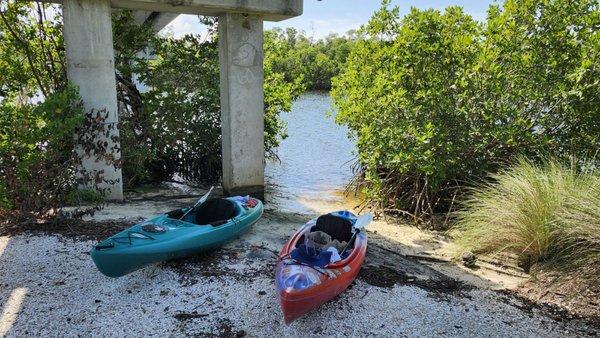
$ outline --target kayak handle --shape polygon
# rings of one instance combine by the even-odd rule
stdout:
[[[97,250],[102,250],[114,248],[114,243],[110,243],[112,244],[102,245],[96,245],[95,248]]]
[[[135,231],[128,231],[128,236],[130,241],[130,243],[132,238],[145,239],[149,239],[153,240],[156,239],[152,237],[143,233]]]

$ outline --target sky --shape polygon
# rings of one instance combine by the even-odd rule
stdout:
[[[320,38],[324,37],[331,33],[343,34],[351,29],[355,29],[366,23],[374,11],[380,7],[380,0],[304,0],[304,12],[301,16],[279,22],[265,22],[264,28],[268,29],[276,27],[286,28],[291,27],[304,31],[309,37]],[[441,10],[449,6],[457,5],[462,7],[477,20],[484,20],[488,6],[495,1],[489,0],[401,0],[395,0],[391,3],[400,7],[401,15],[407,14],[411,7],[416,7],[422,9],[432,8]],[[181,15],[165,28],[166,32],[170,32],[176,37],[191,33],[204,33],[205,31],[195,15]]]

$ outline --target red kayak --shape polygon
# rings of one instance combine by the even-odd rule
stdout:
[[[279,293],[281,306],[286,324],[304,315],[343,292],[352,282],[356,277],[364,260],[367,246],[367,235],[362,226],[358,226],[357,217],[349,211],[340,211],[320,216],[315,220],[311,220],[296,232],[283,248],[279,255],[276,270],[276,285]],[[340,241],[347,242],[348,246],[340,253],[341,259],[333,263],[317,264],[311,264],[296,258],[295,253],[301,248],[306,236],[313,231],[321,231]]]

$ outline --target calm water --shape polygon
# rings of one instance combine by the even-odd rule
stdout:
[[[291,113],[282,113],[282,117],[287,123],[289,137],[282,141],[277,153],[281,161],[267,161],[266,172],[266,198],[270,204],[285,210],[300,212],[307,210],[299,200],[306,200],[337,199],[339,195],[333,194],[337,190],[343,190],[352,176],[351,165],[355,155],[355,147],[353,141],[347,138],[347,128],[335,124],[333,119],[335,112],[327,116],[331,109],[331,100],[328,93],[313,92],[301,96],[293,105]]]

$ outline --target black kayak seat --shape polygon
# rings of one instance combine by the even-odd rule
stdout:
[[[166,213],[167,217],[173,219],[180,219],[186,213],[182,210],[184,209],[177,209]]]
[[[345,218],[337,216],[330,214],[326,214],[318,217],[315,226],[311,227],[311,232],[317,231],[321,231],[326,233],[332,237],[332,239],[336,239],[341,242],[349,242],[352,238],[353,233],[351,228],[353,227],[352,222]]]
[[[196,214],[195,221],[196,224],[203,225],[209,224],[214,226],[218,226],[227,223],[228,220],[237,216],[237,211],[236,204],[231,200],[219,198],[209,199],[196,208],[195,213]]]
[[[227,199],[215,198],[206,201],[195,209],[194,213],[195,213],[194,223],[201,225],[208,225],[218,226],[227,223],[228,220],[237,216],[237,209],[235,203]],[[183,209],[177,209],[166,213],[167,217],[173,219],[180,219],[185,213]]]

